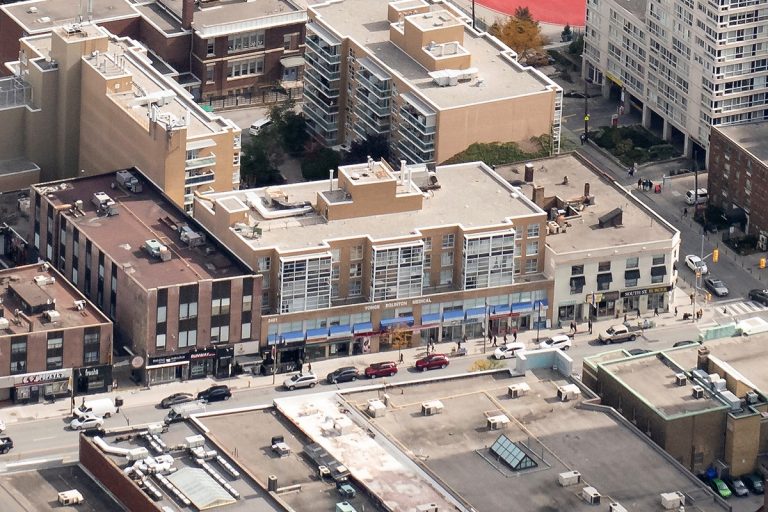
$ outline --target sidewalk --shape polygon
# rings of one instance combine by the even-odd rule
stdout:
[[[120,377],[117,390],[110,393],[88,395],[86,399],[122,397],[127,408],[158,404],[162,398],[177,392],[187,392],[195,394],[215,384],[227,384],[235,392],[278,386],[291,374],[276,374],[274,386],[271,376],[256,376],[245,374],[220,380],[208,378],[179,382],[175,382],[147,387],[137,385],[126,377]],[[0,416],[9,424],[67,416],[70,412],[70,400],[62,399],[52,404],[46,403],[26,405],[14,405],[0,409]],[[652,313],[647,313],[640,318],[656,321],[655,331],[664,327],[686,323],[694,326],[694,322],[682,320],[683,313],[693,312],[689,297],[690,289],[686,283],[680,281],[681,287],[674,290],[669,312],[654,318]],[[334,370],[343,366],[357,366],[360,370],[374,362],[399,359],[397,350],[312,362],[312,370],[321,379]],[[593,321],[593,335],[588,334],[586,322],[579,323],[574,340],[578,343],[586,343],[596,338],[599,332],[623,321],[623,318],[610,318]],[[415,347],[402,350],[404,362],[400,368],[413,366],[416,360],[426,354],[426,347]],[[483,338],[474,338],[465,343],[468,358],[477,357],[483,355]],[[695,323],[696,327],[711,325],[714,320],[714,310],[697,300],[697,307],[704,310],[703,318]],[[518,339],[532,349],[536,346],[537,330],[519,332]],[[568,323],[559,328],[541,329],[537,336],[542,340],[557,334],[568,334]],[[448,354],[457,346],[454,341],[437,343],[436,352]],[[486,357],[490,357],[495,348],[486,340]],[[627,320],[633,324],[637,321],[634,314],[630,313]],[[75,407],[81,403],[84,397],[75,397]],[[497,341],[500,346],[504,341],[500,336]],[[673,314],[676,306],[679,314]]]

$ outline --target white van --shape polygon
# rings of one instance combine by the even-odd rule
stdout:
[[[194,401],[173,406],[163,421],[167,424],[188,419],[191,415],[203,413],[206,411],[206,407],[204,403],[200,401]]]
[[[693,190],[693,189],[686,192],[685,201],[688,205],[694,205],[695,201],[699,204],[706,203],[708,199],[708,192],[706,188],[699,188],[698,191]]]
[[[88,415],[107,418],[119,411],[112,399],[108,398],[102,398],[104,399],[85,400],[79,407],[75,408],[73,412],[74,416],[81,419]]]
[[[253,122],[250,127],[249,132],[252,135],[258,135],[261,131],[263,129],[267,126],[271,124],[271,120],[268,116]]]

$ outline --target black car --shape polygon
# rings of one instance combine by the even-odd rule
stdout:
[[[190,393],[175,393],[164,398],[160,403],[160,406],[166,409],[179,404],[189,402],[194,400],[194,396]]]
[[[651,350],[643,349],[639,348],[635,348],[627,351],[630,355],[635,356],[646,354],[652,352]]]
[[[14,443],[10,437],[0,437],[0,454],[5,454],[9,451],[14,447]]]
[[[224,385],[214,385],[207,389],[198,393],[196,398],[199,400],[204,400],[208,402],[227,400],[231,397],[231,392],[228,386]]]
[[[743,481],[739,478],[726,478],[724,480],[727,486],[731,489],[732,493],[738,497],[746,497],[749,493],[747,488]]]
[[[342,367],[332,372],[327,375],[327,382],[331,384],[339,383],[343,382],[354,381],[359,377],[359,372],[356,368],[352,367]]]
[[[588,98],[592,97],[592,95],[578,90],[570,90],[563,94],[564,97],[571,98]]]
[[[759,474],[751,474],[745,475],[740,478],[751,492],[755,494],[764,494],[764,483],[763,479]]]
[[[749,291],[748,296],[749,299],[759,303],[763,305],[768,305],[768,290],[754,289]]]
[[[680,341],[673,344],[673,347],[677,347],[695,344],[699,343],[698,342],[691,340],[683,340],[685,341]]]

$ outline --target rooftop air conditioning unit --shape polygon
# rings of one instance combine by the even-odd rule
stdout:
[[[686,374],[682,373],[677,373],[675,376],[675,381],[677,386],[685,386],[687,382]]]
[[[10,327],[10,323],[8,319],[3,317],[0,317],[0,330],[4,329],[8,329]]]
[[[61,316],[59,312],[55,310],[49,310],[44,312],[44,315],[46,319],[50,322],[55,322],[59,320],[60,320]]]
[[[84,310],[86,305],[86,301],[84,300],[77,300],[75,301],[74,302],[74,308],[78,311],[82,311]]]
[[[508,388],[508,396],[511,398],[516,398],[527,395],[531,388],[527,383],[523,382],[516,384],[510,385]]]
[[[588,486],[583,488],[582,493],[582,497],[587,503],[592,504],[600,504],[601,496],[599,492],[593,487]]]
[[[433,503],[428,503],[430,504],[425,504],[417,506],[417,512],[439,512],[439,509],[437,505]]]
[[[662,507],[666,510],[671,510],[679,508],[685,504],[685,496],[680,492],[671,492],[667,493],[661,493],[660,495]]]
[[[560,486],[565,487],[577,484],[581,482],[581,476],[580,472],[576,471],[569,471],[558,474],[558,481]]]
[[[700,399],[704,397],[704,388],[700,386],[696,385],[697,386],[692,386],[692,396],[697,399]]]
[[[746,395],[746,402],[749,404],[755,404],[757,403],[759,399],[759,395],[757,393],[749,391]]]
[[[627,509],[620,504],[615,502],[613,502],[609,504],[609,512],[628,512]]]

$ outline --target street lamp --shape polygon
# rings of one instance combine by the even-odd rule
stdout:
[[[491,334],[490,331],[490,310],[487,297],[484,302],[485,308],[485,327],[483,339],[483,353],[486,354],[486,338],[489,338]]]
[[[541,318],[541,301],[539,301],[538,306],[537,330],[537,332],[536,343],[538,347],[540,334]]]
[[[591,79],[585,76],[584,87],[584,138],[585,142],[588,138],[589,122],[590,119],[588,107],[588,96],[589,98],[588,89],[588,84],[591,83]]]

